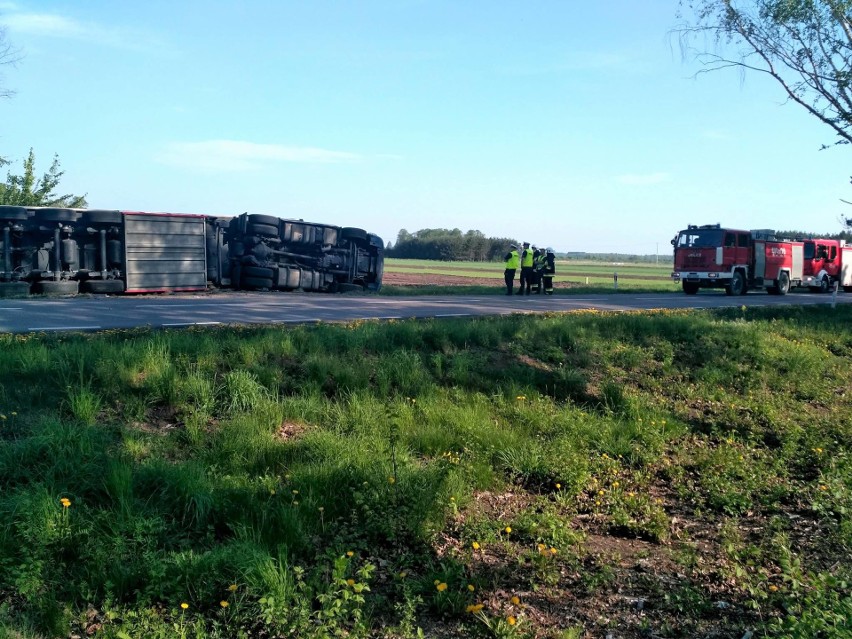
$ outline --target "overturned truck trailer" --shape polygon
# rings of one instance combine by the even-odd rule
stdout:
[[[72,295],[81,292],[103,294],[203,291],[211,287],[252,290],[339,292],[359,290],[378,291],[381,286],[383,266],[383,240],[359,228],[334,226],[262,215],[243,214],[235,217],[118,211],[0,206],[0,297],[32,294]]]

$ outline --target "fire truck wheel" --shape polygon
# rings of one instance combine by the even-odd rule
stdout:
[[[267,215],[254,214],[250,214],[247,218],[248,224],[259,224],[273,226],[277,229],[280,219],[276,217]]]
[[[819,289],[818,289],[820,293],[824,294],[829,292],[830,288],[830,284],[829,280],[827,276],[823,276],[823,277],[820,281]]]
[[[248,224],[245,232],[249,235],[256,235],[272,237],[277,237],[279,232],[279,227],[266,224],[261,224],[258,223],[254,224]]]
[[[271,289],[273,286],[273,280],[270,278],[242,277],[242,285],[244,288],[257,289]]]
[[[698,293],[699,289],[699,283],[683,281],[682,286],[684,293],[688,295],[694,295]]]
[[[779,274],[777,282],[777,294],[783,296],[789,292],[790,288],[790,280],[788,275],[785,271]]]
[[[111,280],[92,279],[83,282],[81,287],[84,292],[99,294],[109,294],[124,293],[124,281],[115,279]]]
[[[744,277],[741,272],[737,271],[734,274],[729,285],[724,288],[727,295],[737,296],[745,294],[746,289]]]
[[[0,298],[21,297],[29,295],[30,291],[30,284],[27,282],[18,281],[14,282],[0,282]]]
[[[78,281],[62,281],[44,280],[34,284],[33,289],[35,293],[47,295],[76,295],[78,292]]]

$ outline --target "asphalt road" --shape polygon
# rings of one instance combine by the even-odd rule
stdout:
[[[614,311],[666,308],[714,308],[746,305],[750,306],[831,304],[834,296],[801,292],[782,297],[753,293],[738,297],[728,297],[721,292],[704,291],[690,297],[681,293],[661,294],[635,294],[627,293],[576,296],[442,296],[395,297],[282,293],[226,293],[133,297],[81,297],[50,299],[0,299],[0,332],[87,331],[140,327],[175,327],[232,324],[265,324],[351,321],[359,319],[385,319],[440,317],[459,317],[586,309]],[[852,304],[852,294],[837,293],[836,304]]]

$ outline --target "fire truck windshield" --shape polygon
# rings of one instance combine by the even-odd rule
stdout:
[[[724,231],[720,229],[691,229],[679,232],[676,247],[677,248],[709,248],[721,246],[723,238]]]

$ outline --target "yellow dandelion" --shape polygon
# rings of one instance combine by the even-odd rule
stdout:
[[[474,592],[475,590],[475,586],[472,584],[468,584],[467,588],[470,592]]]
[[[227,608],[229,606],[229,602],[225,600],[221,600],[220,602],[220,606],[223,608]]]
[[[441,582],[436,585],[436,589],[440,592],[444,592],[447,588],[447,584],[445,582]]]
[[[598,491],[598,494],[601,495],[605,494],[605,491],[602,489]]]
[[[346,580],[347,585],[350,586],[350,587],[355,585],[355,580],[351,578],[350,578]]]
[[[402,571],[399,573],[399,577],[402,579],[403,579],[407,576],[407,572],[406,571]]]
[[[65,508],[69,508],[71,504],[71,503],[70,499],[62,497],[60,500],[61,505]]]
[[[827,486],[825,485],[820,485],[819,488],[820,491],[825,491],[827,490]]]
[[[773,584],[769,586],[769,590],[772,592],[774,592],[778,591],[778,586],[777,586]]]
[[[238,588],[237,584],[232,584],[228,586],[228,591],[233,592],[235,592]]]
[[[539,543],[537,546],[539,552],[543,552],[546,550],[546,546],[543,544]]]
[[[510,600],[513,605],[518,605],[520,604],[520,600],[518,596],[512,596]]]
[[[557,490],[561,489],[561,485],[560,483],[556,483],[555,486]]]
[[[352,550],[346,552],[346,556],[351,558],[352,557],[354,556],[354,551],[350,551]]]
[[[630,497],[634,497],[635,496],[635,492],[629,492],[626,494]]]
[[[294,489],[293,491],[292,489],[292,494],[294,495],[298,495],[299,493],[299,491]]]
[[[180,607],[184,610],[188,609],[189,608],[189,604],[185,602],[180,603]]]
[[[517,622],[517,621],[516,617],[512,616],[510,616],[507,618],[507,622],[510,626],[514,626]]]
[[[455,497],[451,496],[450,499],[451,502],[454,502],[455,501]]]
[[[508,534],[512,532],[512,528],[510,526],[506,526],[504,530]]]
[[[473,541],[475,542],[472,542],[472,546],[473,550],[478,550],[482,547],[480,545],[477,541]]]
[[[554,547],[551,547],[549,550],[550,554],[553,555],[557,554],[558,550]]]
[[[614,481],[612,485],[616,488],[619,487],[620,483],[618,481]]]
[[[393,476],[389,476],[391,477],[388,477],[388,481],[390,484],[394,484],[396,480]]]

